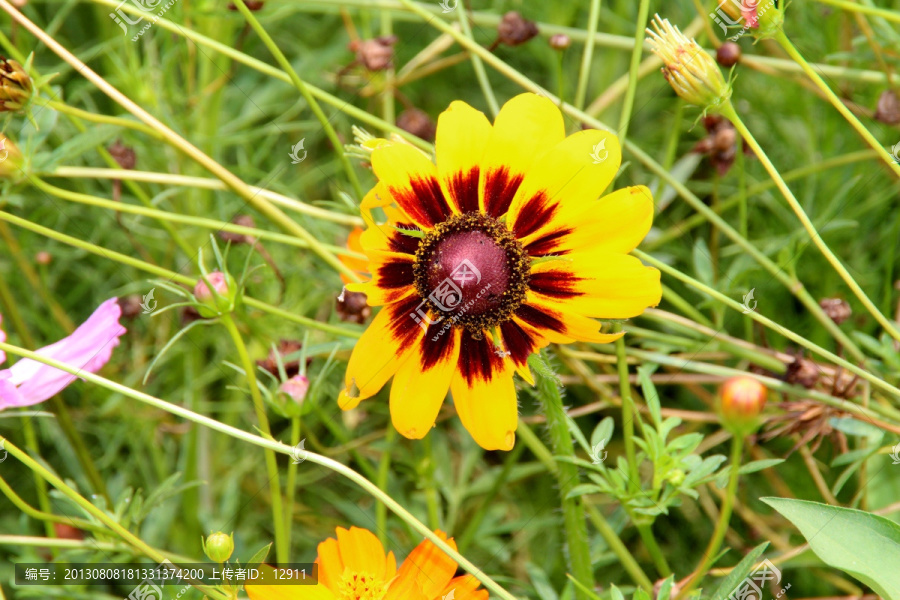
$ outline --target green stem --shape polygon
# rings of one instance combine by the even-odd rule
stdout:
[[[587,504],[588,517],[612,551],[616,555],[623,567],[629,574],[636,584],[648,592],[652,591],[653,584],[624,544],[618,535],[597,507]]]
[[[650,556],[652,561],[660,576],[665,578],[671,575],[672,571],[663,553],[656,540],[651,528],[651,524],[641,523],[636,526],[645,548]],[[634,521],[634,516],[631,520]]]
[[[641,61],[645,31],[649,15],[649,0],[640,0],[636,25],[634,46],[632,50],[629,73],[628,84],[620,118],[618,136],[623,139],[627,138],[630,121],[632,113]],[[580,105],[575,106],[580,109]]]
[[[397,434],[396,429],[392,427],[388,427],[386,432],[384,441],[385,447],[380,460],[377,473],[376,484],[383,493],[388,494],[388,481],[390,472],[392,451],[396,440]],[[387,534],[387,506],[383,503],[376,504],[376,527],[377,533],[382,544],[386,544],[388,539]],[[462,547],[459,552],[463,552]]]
[[[641,486],[639,467],[637,463],[634,439],[634,418],[635,410],[631,393],[631,387],[629,379],[628,366],[625,354],[625,348],[624,335],[615,341],[617,360],[617,371],[619,376],[620,396],[622,400],[622,418],[623,434],[626,453],[626,459],[629,471],[628,484],[629,489],[633,492],[640,490]],[[613,331],[621,331],[621,326],[617,324]]]
[[[139,552],[160,564],[169,559],[166,555],[150,546],[125,528],[104,511],[95,506],[51,472],[23,451],[6,439],[4,445],[7,451],[35,473],[71,500],[83,510],[102,523],[111,531],[120,537]],[[220,600],[227,600],[224,594],[217,589],[207,586],[194,586],[208,596]],[[63,369],[76,375],[78,369]],[[38,360],[37,355],[32,355]]]
[[[558,462],[557,471],[567,542],[569,568],[573,577],[588,589],[594,589],[594,581],[586,523],[583,497],[568,498],[568,493],[579,484],[578,466],[569,462]],[[575,451],[560,393],[555,380],[549,377],[539,376],[538,389],[543,402],[551,439],[553,451],[556,456],[574,458]],[[589,600],[591,596],[578,589],[575,596],[581,600]]]
[[[55,514],[39,510],[33,507],[23,500],[4,479],[0,475],[0,490],[22,513],[35,519],[47,522],[66,524],[85,531],[102,532],[107,531],[103,526],[78,518]]]
[[[826,244],[794,195],[755,138],[740,118],[732,104],[728,102],[721,109],[722,114],[731,121],[762,163],[797,216],[813,242],[819,249],[823,255],[873,317],[878,321],[890,335],[900,341],[900,332],[891,321],[884,316],[878,308],[870,299],[843,265]]]
[[[506,482],[514,466],[518,464],[521,456],[527,445],[523,443],[516,445],[513,449],[505,458],[500,472],[494,479],[490,490],[481,500],[477,510],[469,520],[462,534],[457,541],[460,552],[465,552],[478,530],[489,508],[494,507],[494,500]]]
[[[884,381],[842,358],[769,319],[763,316],[756,311],[751,311],[748,316],[815,353],[867,380],[877,387],[888,392],[896,398],[900,398],[900,389]],[[725,304],[735,310],[744,313],[744,307],[739,303],[691,277],[639,250],[634,250],[633,254],[645,262]]]
[[[601,8],[601,0],[591,0],[588,21],[588,26],[587,35],[583,51],[575,97],[573,103],[577,108],[582,109],[584,106],[588,87],[596,37]]]
[[[892,22],[900,23],[900,14],[895,10],[884,9],[870,6],[845,0],[817,0],[819,3],[834,6],[846,10],[876,16]]]
[[[740,466],[743,451],[744,435],[735,435],[732,437],[730,470],[727,490],[720,511],[719,518],[701,564],[679,594],[679,598],[685,597],[702,579],[712,565],[723,543],[728,527],[737,492]]]
[[[301,94],[322,127],[340,161],[355,192],[358,199],[362,199],[364,194],[358,178],[348,157],[344,150],[344,146],[327,117],[306,85],[275,42],[258,21],[253,12],[249,10],[243,0],[235,0],[235,5],[260,38],[281,67],[289,76],[293,84]]]
[[[486,100],[489,109],[493,117],[496,117],[499,111],[499,105],[496,98],[482,61],[476,53],[470,53],[470,57],[475,74]],[[464,4],[463,2],[458,2],[456,8],[458,19],[463,34],[475,44],[474,40]]]
[[[285,547],[290,551],[292,540],[293,518],[296,480],[296,476],[299,465],[292,460],[288,465],[285,490],[286,498],[284,515],[285,537]],[[290,443],[295,448],[300,441],[301,429],[301,417],[291,417],[291,422]]]
[[[42,235],[46,237],[115,261],[186,286],[192,288],[196,285],[198,280],[146,262],[55,231],[2,211],[0,211],[0,224],[7,222]],[[264,311],[274,316],[312,328],[342,336],[356,338],[362,336],[360,331],[320,322],[265,303],[251,297],[243,296],[245,305]]]
[[[58,101],[40,98],[35,100],[37,105],[48,107],[55,111],[84,120],[97,123],[114,125],[115,126],[135,130],[150,136],[155,139],[161,140],[162,136],[154,129],[138,121],[117,117],[94,113],[73,107]]]
[[[266,412],[266,408],[258,385],[255,371],[256,366],[250,358],[242,337],[231,314],[226,312],[219,318],[229,333],[237,350],[239,357],[247,378],[260,430],[265,438],[272,439],[271,432]],[[282,502],[280,477],[275,452],[267,449],[265,456],[272,508],[277,562],[286,563],[289,559],[289,550],[285,528],[286,522]]]
[[[197,413],[89,372],[1,341],[0,349],[10,354],[38,361],[79,377],[91,383],[196,423],[234,438],[290,457],[293,448],[285,444],[238,429]],[[305,458],[308,462],[322,466],[345,477],[384,504],[417,532],[425,537],[477,579],[492,593],[505,600],[518,600],[470,561],[455,550],[390,496],[364,477],[341,463],[322,455],[308,451]]]
[[[782,30],[778,30],[775,39],[795,62],[800,66],[803,71],[823,93],[830,102],[863,138],[896,175],[900,176],[900,167],[882,145],[831,89],[818,73],[805,59]]]
[[[435,464],[432,445],[432,436],[426,436],[423,441],[424,473],[424,479],[425,495],[429,526],[434,530],[441,529],[441,525],[439,499],[434,476],[435,470]]]

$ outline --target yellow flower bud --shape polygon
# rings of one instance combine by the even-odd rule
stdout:
[[[19,111],[30,101],[33,91],[32,81],[20,63],[13,60],[0,59],[0,112],[8,112]]]
[[[733,433],[743,435],[751,433],[757,429],[760,423],[759,416],[765,406],[767,395],[767,391],[764,385],[757,380],[746,376],[738,376],[728,379],[722,386],[720,392],[719,412],[723,425]]]
[[[715,112],[728,101],[731,95],[731,88],[725,81],[714,59],[699,46],[695,40],[687,37],[667,20],[656,15],[653,25],[654,30],[647,29],[648,38],[652,51],[662,59],[664,65],[662,71],[666,79],[678,95],[686,101],[701,108]]]
[[[23,162],[23,157],[17,146],[9,139],[0,134],[0,179],[7,179],[5,178],[15,179],[19,175]]]

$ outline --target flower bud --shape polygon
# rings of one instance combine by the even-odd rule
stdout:
[[[539,34],[538,26],[533,22],[526,19],[519,13],[515,11],[511,11],[504,14],[498,26],[498,42],[511,46],[518,46],[530,40]]]
[[[730,68],[739,62],[742,55],[742,51],[739,45],[734,42],[729,41],[722,44],[718,49],[716,53],[716,61],[722,66],[726,68]]]
[[[279,391],[286,394],[298,404],[302,404],[308,391],[310,384],[309,379],[304,375],[298,374],[283,382],[279,387]]]
[[[743,4],[742,15],[753,30],[757,39],[769,39],[775,37],[781,30],[784,24],[783,3],[781,7],[776,6],[776,0],[743,0]]]
[[[18,111],[25,107],[32,97],[33,88],[31,79],[20,63],[15,61],[0,58],[0,112],[11,112]]]
[[[200,279],[194,287],[194,298],[204,306],[196,307],[200,315],[206,318],[211,318],[223,313],[232,312],[236,305],[236,283],[230,275],[217,271],[213,271],[206,276],[206,281]],[[207,280],[212,287],[212,291],[207,284]]]
[[[549,39],[549,44],[553,49],[560,50],[565,50],[571,45],[571,41],[570,37],[561,33],[552,35]]]
[[[764,385],[757,380],[746,376],[737,376],[727,380],[721,387],[719,411],[724,426],[733,433],[743,435],[753,432],[759,425],[759,416],[766,403],[767,391]]]
[[[715,60],[692,39],[687,37],[667,20],[656,15],[653,25],[654,30],[647,29],[651,48],[662,60],[664,65],[662,71],[666,79],[678,95],[686,101],[701,108],[715,112],[728,101],[731,95],[731,87],[727,85]]]
[[[845,301],[839,298],[825,298],[819,301],[820,306],[828,317],[832,319],[838,325],[849,319],[852,314],[852,310],[849,304]]]
[[[222,532],[217,532],[208,536],[202,543],[204,552],[209,559],[217,563],[223,563],[229,559],[234,549],[233,532],[230,536]]]
[[[17,146],[9,139],[0,134],[0,179],[14,179],[18,177],[23,163],[23,158],[21,153]]]

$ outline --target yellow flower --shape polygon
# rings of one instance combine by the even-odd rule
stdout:
[[[731,91],[714,59],[700,47],[694,39],[686,37],[676,26],[656,15],[653,24],[654,30],[647,29],[651,50],[658,55],[664,64],[662,71],[666,79],[677,94],[687,102],[704,109],[715,110],[729,100]]]
[[[364,529],[352,527],[348,530],[338,527],[336,538],[330,538],[318,545],[318,583],[314,585],[291,586],[279,585],[246,585],[246,591],[251,600],[440,600],[449,595],[456,600],[488,600],[488,591],[479,589],[479,581],[472,576],[453,577],[457,568],[457,563],[426,539],[414,549],[398,569],[392,552],[387,553],[375,535]],[[456,549],[453,539],[447,539],[443,532],[436,531],[440,538]]]
[[[483,114],[462,102],[454,102],[439,118],[436,137],[436,164],[409,144],[384,141],[375,147],[370,160],[379,182],[361,204],[369,226],[359,239],[369,259],[370,282],[348,285],[348,290],[366,293],[370,306],[385,305],[355,346],[338,402],[345,411],[374,395],[393,377],[389,403],[393,424],[406,438],[421,439],[432,428],[449,387],[460,419],[477,443],[487,449],[512,449],[517,425],[517,404],[513,373],[534,384],[526,361],[531,354],[550,343],[610,342],[622,335],[601,333],[599,319],[627,319],[660,302],[660,273],[627,254],[641,242],[651,226],[654,205],[646,186],[628,187],[598,199],[621,166],[619,140],[607,131],[585,130],[566,137],[562,114],[548,98],[524,93],[505,103],[493,126]],[[380,206],[389,220],[376,225],[369,211]]]

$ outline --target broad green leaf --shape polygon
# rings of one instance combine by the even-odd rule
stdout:
[[[761,498],[795,525],[806,539],[817,556],[828,565],[846,572],[873,589],[878,594],[887,600],[900,600],[900,526],[886,518],[859,510],[832,506],[809,501],[780,498]]]

